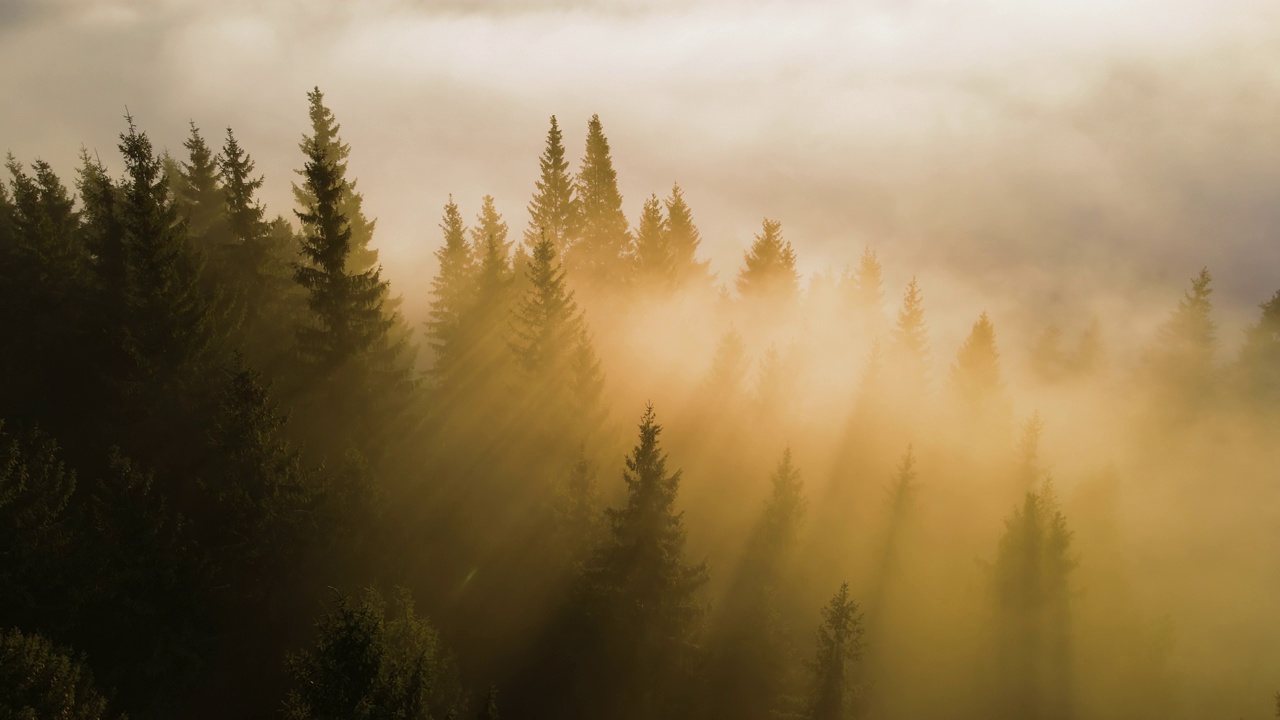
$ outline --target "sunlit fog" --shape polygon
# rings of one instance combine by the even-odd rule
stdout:
[[[9,156],[0,178],[0,718],[581,719],[1248,719],[1280,718],[1280,17],[1264,0],[738,2],[322,0],[0,0],[0,143]]]

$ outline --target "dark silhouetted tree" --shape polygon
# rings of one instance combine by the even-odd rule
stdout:
[[[1258,321],[1247,329],[1245,342],[1240,354],[1239,366],[1246,397],[1260,407],[1280,410],[1280,290],[1260,306],[1261,313]]]
[[[675,280],[675,261],[670,242],[670,235],[666,219],[663,215],[661,203],[656,196],[652,196],[644,202],[636,234],[635,251],[637,282],[643,287],[658,290],[669,289]]]
[[[750,249],[745,253],[743,269],[739,273],[736,286],[741,298],[752,300],[789,301],[794,299],[798,292],[799,277],[795,267],[796,258],[791,244],[782,238],[780,222],[766,218],[763,222],[761,233],[756,236]]]
[[[575,281],[582,281],[598,289],[613,287],[629,280],[632,251],[632,240],[622,208],[622,200],[608,142],[597,114],[593,115],[588,124],[585,153],[576,180],[576,194],[581,210],[581,224],[577,242],[566,251],[566,259],[574,273]]]
[[[844,583],[822,611],[822,623],[818,628],[815,658],[811,666],[814,684],[809,700],[807,717],[811,720],[841,720],[855,716],[857,696],[861,690],[850,681],[852,665],[862,658],[864,632],[861,613],[849,593],[848,583]]]
[[[435,354],[432,372],[437,388],[447,395],[452,391],[456,392],[460,380],[458,376],[469,371],[466,365],[469,359],[468,338],[463,336],[463,318],[469,311],[474,301],[475,262],[463,220],[457,206],[451,197],[445,208],[440,227],[444,234],[444,243],[435,253],[440,268],[432,282],[432,296],[430,318],[427,322],[428,342]]]
[[[352,230],[341,206],[347,191],[336,166],[327,157],[327,146],[319,142],[303,143],[309,149],[302,190],[312,200],[296,213],[304,228],[302,255],[305,261],[294,265],[295,280],[306,290],[313,321],[299,329],[299,346],[305,360],[323,371],[332,371],[357,356],[369,352],[385,342],[392,322],[382,314],[388,288],[378,268],[359,270],[360,264],[352,261]]]
[[[541,177],[535,182],[536,192],[528,207],[530,215],[530,224],[524,235],[525,246],[532,248],[545,236],[550,239],[558,255],[563,256],[577,239],[582,222],[582,208],[575,194],[575,180],[570,174],[561,132],[554,114],[551,118],[545,148],[539,161]]]
[[[379,594],[368,589],[358,601],[339,595],[333,608],[318,621],[314,647],[290,657],[287,666],[294,685],[284,705],[284,715],[291,720],[320,720],[394,718],[409,720],[441,720],[459,717],[465,710],[465,699],[457,681],[454,663],[431,624],[417,615],[407,591],[400,591],[389,610]]]
[[[356,190],[357,180],[347,177],[350,146],[342,141],[338,134],[340,127],[333,113],[324,103],[324,96],[317,87],[308,93],[311,134],[305,135],[299,147],[308,158],[322,158],[330,165],[338,191],[335,199],[327,200],[348,223],[350,234],[350,256],[347,263],[352,272],[366,272],[378,265],[378,251],[371,246],[376,221],[366,218],[363,212],[363,195]],[[297,172],[304,179],[301,184],[294,183],[293,189],[297,205],[307,214],[316,214],[318,198],[309,170],[305,168]]]
[[[1070,634],[1070,575],[1077,563],[1070,553],[1072,536],[1050,486],[1046,481],[1040,489],[1026,493],[1024,501],[1006,522],[992,570],[995,603],[998,715],[1011,717],[1063,719],[1072,717]]]
[[[52,719],[67,720],[100,720],[108,717],[106,700],[95,687],[91,673],[81,660],[37,634],[25,633],[16,629],[0,630],[0,717],[22,720]]]
[[[697,595],[708,578],[706,563],[690,563],[685,556],[685,531],[681,514],[675,510],[681,472],[669,473],[658,440],[661,430],[652,407],[648,405],[639,425],[639,441],[627,459],[623,477],[628,493],[623,507],[606,510],[607,533],[584,567],[581,582],[588,622],[594,631],[595,647],[583,658],[604,675],[596,678],[601,705],[588,714],[595,717],[646,717],[679,715],[676,689],[693,669],[696,651],[695,641],[703,611]]]
[[[664,202],[667,219],[667,246],[670,256],[677,286],[704,286],[709,289],[712,281],[708,262],[698,259],[697,255],[701,241],[700,233],[693,220],[692,213],[678,184],[674,184],[670,195]]]

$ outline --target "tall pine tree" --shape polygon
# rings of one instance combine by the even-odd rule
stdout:
[[[667,218],[667,246],[670,256],[677,286],[702,286],[706,289],[710,289],[712,277],[708,262],[697,257],[701,241],[701,235],[693,220],[692,212],[684,198],[683,191],[678,184],[674,184],[670,195],[664,202]]]
[[[608,142],[597,114],[589,120],[585,154],[574,186],[581,209],[581,225],[578,241],[566,253],[566,257],[577,278],[597,289],[610,288],[629,280],[632,251],[632,240],[622,206],[622,200]]]
[[[799,277],[795,267],[796,257],[791,244],[783,239],[780,222],[767,218],[763,220],[761,233],[755,236],[753,243],[744,256],[744,266],[737,279],[737,289],[742,299],[780,302],[788,302],[796,298],[799,288]]]
[[[563,256],[577,238],[581,222],[581,205],[575,193],[575,182],[570,172],[561,133],[555,115],[551,119],[544,151],[539,161],[541,177],[535,182],[536,192],[528,207],[531,222],[523,237],[526,247],[533,248],[544,235],[551,240],[557,253]]]

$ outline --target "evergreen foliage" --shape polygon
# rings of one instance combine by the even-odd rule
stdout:
[[[753,243],[745,255],[743,268],[738,275],[736,287],[740,296],[745,299],[783,302],[792,300],[796,297],[799,287],[799,277],[795,267],[796,257],[791,244],[782,238],[780,222],[766,218],[763,222],[761,233],[756,235]]]
[[[528,207],[531,222],[524,235],[524,244],[531,249],[544,237],[550,240],[557,254],[563,256],[578,238],[582,220],[582,206],[576,194],[575,180],[570,173],[561,132],[554,114],[551,118],[545,149],[539,160],[540,178],[535,182],[536,192]]]

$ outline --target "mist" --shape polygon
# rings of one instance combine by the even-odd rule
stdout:
[[[1280,714],[1280,563],[1280,203],[1280,10],[1266,2],[968,3],[580,2],[254,2],[18,0],[0,6],[0,138],[9,152],[0,210],[0,572],[0,708],[30,717],[547,718],[1265,718]]]

